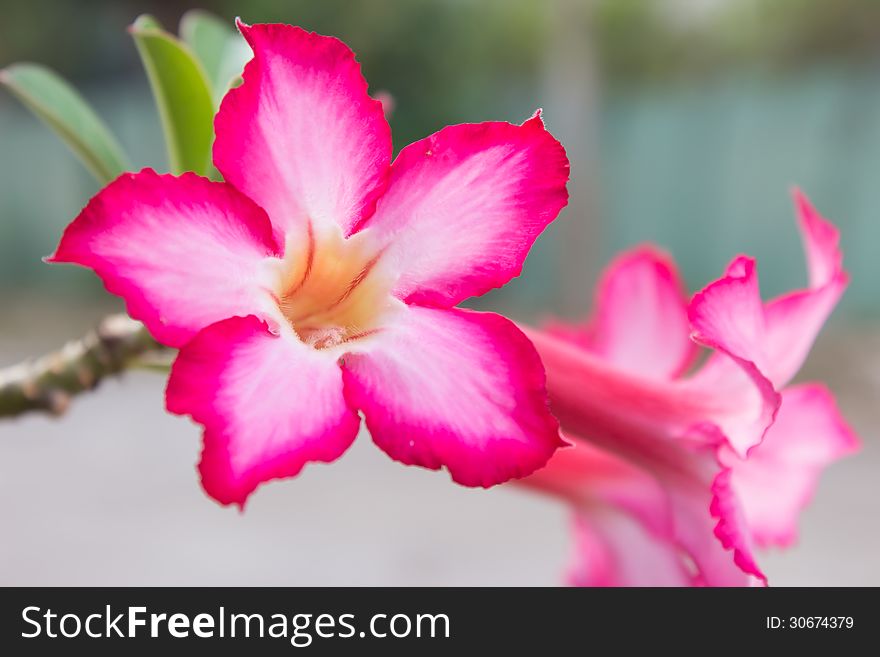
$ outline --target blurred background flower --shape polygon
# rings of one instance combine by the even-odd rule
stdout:
[[[0,67],[23,59],[44,63],[70,79],[98,109],[135,163],[167,171],[161,130],[136,50],[125,28],[141,13],[151,13],[173,32],[183,10],[196,5],[228,19],[289,22],[342,38],[357,52],[373,90],[394,96],[393,128],[396,149],[451,123],[491,120],[522,121],[541,106],[549,128],[566,146],[572,163],[571,205],[539,240],[521,277],[478,303],[526,321],[547,313],[575,317],[584,313],[597,273],[616,251],[639,242],[654,240],[674,254],[692,290],[719,276],[730,257],[742,251],[758,258],[762,288],[770,296],[803,284],[803,258],[791,234],[788,187],[797,182],[839,227],[851,286],[801,375],[827,381],[865,444],[863,454],[832,467],[802,525],[800,544],[794,550],[762,561],[773,584],[880,584],[880,491],[877,486],[880,367],[879,223],[875,197],[880,167],[880,6],[872,0],[427,0],[315,1],[248,0],[71,2],[32,0],[5,6],[0,31]],[[393,467],[363,440],[332,470],[313,465],[300,478],[257,493],[244,517],[213,506],[192,483],[199,430],[164,415],[161,376],[135,372],[76,402],[62,421],[30,416],[0,423],[0,518],[7,538],[0,545],[0,584],[239,584],[553,584],[568,553],[566,509],[505,487],[483,493],[449,486],[445,474]],[[0,364],[12,363],[54,347],[119,307],[89,272],[43,265],[63,228],[97,189],[97,184],[56,138],[4,92],[0,97]]]

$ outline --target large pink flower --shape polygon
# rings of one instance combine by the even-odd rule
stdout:
[[[795,199],[808,262],[810,286],[765,303],[761,300],[753,260],[736,257],[724,276],[687,301],[676,267],[666,255],[646,246],[621,255],[600,280],[593,319],[582,327],[555,323],[544,331],[528,330],[547,368],[551,405],[576,448],[560,451],[545,468],[524,482],[570,499],[576,507],[576,559],[569,577],[573,583],[596,585],[740,585],[766,582],[754,556],[753,546],[784,545],[795,539],[797,515],[810,499],[822,468],[857,447],[857,439],[840,415],[830,393],[819,384],[786,385],[801,366],[815,338],[846,286],[836,228],[819,215],[798,191]],[[692,373],[697,346],[691,338],[715,351]]]
[[[205,427],[201,475],[206,491],[222,503],[242,503],[261,481],[295,475],[308,461],[332,461],[341,455],[356,437],[362,413],[376,443],[396,460],[435,469],[445,466],[455,481],[468,486],[488,486],[528,474],[543,465],[562,443],[547,404],[544,372],[533,346],[511,322],[497,315],[453,308],[462,300],[502,285],[518,274],[535,238],[567,202],[568,161],[562,147],[545,129],[539,113],[521,125],[496,122],[448,127],[403,149],[392,164],[390,131],[379,102],[370,98],[354,54],[340,41],[287,25],[238,25],[254,52],[241,85],[226,95],[215,121],[214,161],[226,182],[216,183],[194,175],[158,175],[150,170],[123,175],[100,192],[67,229],[51,261],[76,263],[93,269],[160,341],[181,349],[167,387],[168,410],[193,417]]]

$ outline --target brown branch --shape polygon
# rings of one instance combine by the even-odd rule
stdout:
[[[123,314],[105,317],[97,327],[78,340],[69,342],[56,352],[0,370],[0,417],[11,417],[31,411],[42,411],[59,416],[67,409],[72,396],[95,388],[105,378],[118,374],[137,363],[141,358],[172,352],[154,340],[140,323]]]

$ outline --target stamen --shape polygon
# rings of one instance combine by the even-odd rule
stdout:
[[[345,239],[340,232],[326,232],[316,235],[309,224],[307,245],[300,244],[300,248],[288,247],[286,255],[287,285],[282,282],[280,294],[275,295],[278,306],[290,325],[303,341],[316,349],[324,349],[346,342],[363,338],[375,332],[381,315],[388,306],[389,281],[375,269],[383,251],[377,252],[357,236]]]
[[[364,281],[380,258],[380,253],[367,263],[364,267],[351,281],[341,296],[336,301],[326,308],[323,312],[328,312],[333,310],[338,307],[347,300]]]
[[[282,294],[282,298],[287,298],[291,296],[301,289],[306,283],[311,275],[314,264],[316,249],[316,243],[313,225],[309,219],[307,226],[307,233],[308,245],[306,257],[306,267],[300,280],[293,286]]]

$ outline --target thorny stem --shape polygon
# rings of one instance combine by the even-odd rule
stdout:
[[[106,377],[117,375],[126,369],[134,367],[158,367],[154,357],[172,353],[169,349],[157,343],[140,323],[123,314],[106,316],[98,326],[79,339],[69,342],[59,350],[0,370],[0,417],[12,417],[31,411],[43,411],[57,416],[65,412],[73,395],[94,389]]]

